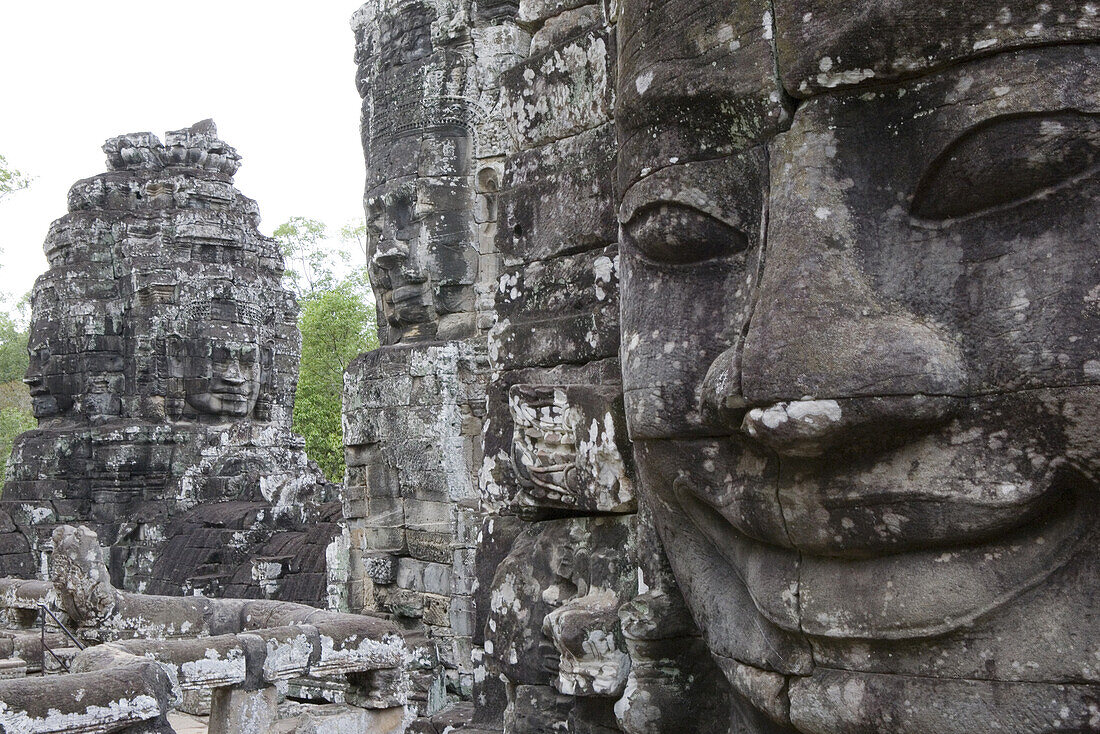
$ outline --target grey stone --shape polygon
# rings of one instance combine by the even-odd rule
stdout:
[[[1095,532],[1093,414],[1097,326],[1088,295],[1097,283],[1094,166],[1097,159],[1096,49],[1084,43],[1098,28],[1075,7],[950,4],[903,8],[871,3],[766,5],[754,11],[758,30],[724,30],[729,4],[704,0],[676,11],[699,32],[676,33],[663,3],[630,0],[622,7],[618,107],[623,385],[642,506],[650,505],[672,574],[712,656],[733,689],[728,716],[732,732],[918,732],[1092,730],[1083,713],[1100,684],[1084,662],[1100,640],[1090,613]],[[648,660],[664,655],[644,620],[672,597],[643,594],[624,616],[637,686],[652,686],[659,701],[671,690]],[[644,697],[631,693],[622,703],[624,729],[645,730],[633,717]],[[791,107],[775,78],[802,102]]]

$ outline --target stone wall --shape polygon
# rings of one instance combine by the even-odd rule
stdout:
[[[480,662],[477,721],[507,731],[617,731],[613,707],[625,688],[629,664],[617,617],[619,607],[636,593],[633,466],[625,430],[617,355],[619,346],[617,249],[612,170],[615,156],[613,118],[615,61],[614,18],[599,3],[563,8],[556,4],[520,3],[516,21],[532,35],[528,55],[502,73],[502,107],[515,150],[505,163],[499,200],[501,213],[496,242],[505,263],[496,294],[497,322],[489,337],[494,374],[490,385],[480,486],[489,515],[481,533],[487,544],[479,556],[479,580],[490,591],[481,619],[485,656]]]
[[[344,399],[344,438],[348,467],[344,490],[344,512],[350,535],[350,607],[357,611],[382,611],[394,615],[410,632],[423,634],[433,642],[431,656],[439,655],[424,676],[438,676],[445,669],[446,679],[423,681],[426,691],[445,683],[454,694],[469,692],[472,679],[471,660],[473,565],[479,517],[476,479],[481,460],[480,441],[488,366],[483,344],[472,340],[389,346],[360,356],[347,369]],[[445,699],[432,699],[430,710],[442,705]]]
[[[345,389],[345,443],[349,469],[344,498],[351,536],[351,606],[388,613],[432,639],[451,693],[473,702],[473,727],[485,731],[650,731],[665,719],[688,722],[724,706],[725,692],[678,595],[649,522],[640,522],[631,444],[627,436],[619,361],[618,230],[615,207],[615,10],[600,4],[483,3],[451,5],[383,2],[367,4],[356,17],[372,258],[371,270],[386,347],[360,357],[348,371]],[[441,256],[440,242],[458,243],[455,232],[472,230],[481,260],[474,284],[477,336],[459,341],[429,341],[469,323],[464,312],[439,307],[459,285],[453,260]],[[422,672],[426,714],[442,703],[431,666]],[[442,134],[471,155],[458,162],[441,156]],[[456,110],[466,110],[477,124],[455,126]],[[411,124],[396,135],[393,120],[398,111]],[[440,84],[450,84],[447,105],[438,103]]]

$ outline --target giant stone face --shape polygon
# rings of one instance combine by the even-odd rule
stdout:
[[[240,418],[250,415],[255,408],[260,392],[262,372],[261,353],[255,328],[237,326],[225,328],[216,336],[191,335],[184,347],[185,355],[182,361],[183,385],[187,404],[200,413]]]
[[[651,503],[674,571],[711,650],[737,691],[766,719],[756,730],[834,732],[1094,731],[1100,637],[1095,615],[1100,393],[1100,232],[1095,228],[1100,200],[1100,47],[1062,43],[1100,36],[1095,9],[938,4],[912,13],[937,17],[938,40],[918,39],[900,13],[863,1],[842,12],[805,3],[629,1],[620,28],[619,108],[624,382],[643,495]]]
[[[386,343],[468,338],[476,333],[474,284],[478,273],[477,229],[472,216],[474,192],[472,177],[473,129],[478,114],[470,97],[470,40],[462,25],[454,22],[460,7],[452,2],[388,0],[362,7],[355,21],[359,66],[358,87],[363,100],[361,131],[367,170],[365,201],[367,220],[370,278],[377,300],[381,340]]]
[[[474,333],[474,282],[477,272],[477,252],[467,206],[472,191],[469,173],[469,138],[463,131],[429,132],[411,148],[412,159],[388,160],[384,169],[387,179],[368,191],[366,203],[371,282],[378,294],[379,310],[388,342],[469,337]]]

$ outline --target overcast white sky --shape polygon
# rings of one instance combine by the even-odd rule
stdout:
[[[362,216],[363,163],[358,134],[359,99],[354,86],[353,38],[348,23],[360,0],[316,0],[304,2],[261,0],[96,0],[0,1],[0,151],[13,166],[35,177],[32,188],[0,201],[0,292],[22,296],[47,265],[41,247],[50,222],[65,214],[67,189],[77,180],[105,170],[102,142],[119,133],[151,130],[159,135],[212,116],[221,138],[238,149],[244,159],[235,181],[242,192],[258,201],[266,234],[294,214],[321,219],[333,229]]]

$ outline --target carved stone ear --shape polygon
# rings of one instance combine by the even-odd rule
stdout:
[[[273,362],[275,349],[274,340],[270,340],[260,345],[260,362],[264,375],[264,380],[270,380],[273,369]]]
[[[275,351],[274,340],[269,340],[260,345],[260,361],[261,371],[259,395],[252,415],[256,420],[265,421],[270,420],[274,401],[274,355]]]

